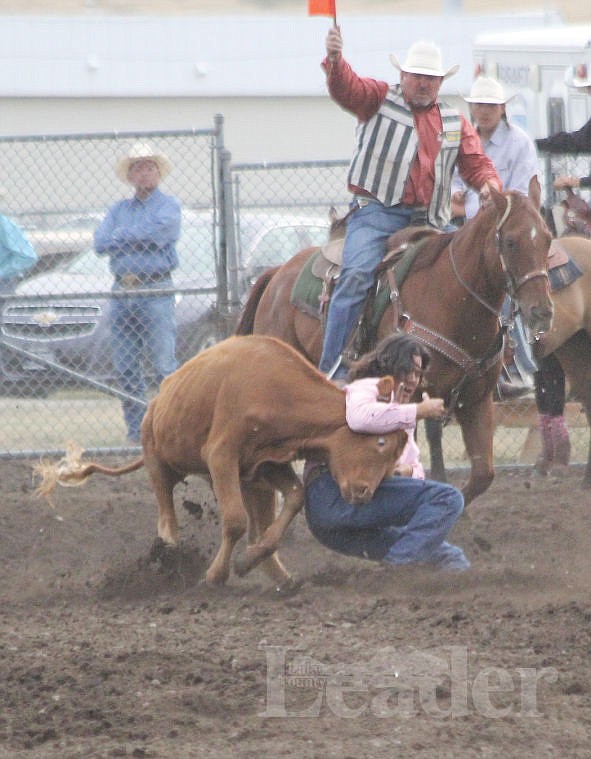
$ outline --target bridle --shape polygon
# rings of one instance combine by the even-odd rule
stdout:
[[[542,277],[548,280],[548,272],[544,269],[539,269],[528,272],[516,280],[507,267],[503,247],[501,231],[503,225],[510,215],[512,208],[512,199],[510,195],[506,195],[507,205],[503,213],[495,224],[495,244],[507,286],[506,290],[513,304],[521,287],[531,280]],[[452,270],[457,280],[468,293],[486,309],[498,317],[500,312],[472,289],[462,277],[457,267],[453,251],[454,239],[448,247]]]
[[[506,195],[507,207],[495,226],[495,242],[501,265],[507,284],[507,291],[512,300],[515,300],[519,289],[525,284],[533,279],[542,277],[549,281],[547,270],[543,269],[535,270],[528,272],[516,280],[507,268],[503,251],[503,246],[501,234],[501,230],[502,226],[507,219],[511,211],[512,199],[510,195]]]
[[[502,320],[500,316],[500,310],[489,303],[471,288],[461,276],[456,265],[453,248],[454,240],[449,244],[449,253],[452,270],[457,280],[472,297],[499,320],[500,329],[495,340],[480,360],[474,362],[475,366],[470,370],[466,371],[458,383],[451,389],[446,415],[443,420],[444,426],[448,423],[458,403],[461,391],[470,378],[480,376],[502,356],[505,334],[512,323],[518,310],[515,306],[516,296],[520,288],[527,282],[540,277],[549,278],[546,269],[532,270],[516,280],[506,266],[501,231],[512,210],[512,199],[510,195],[506,195],[507,205],[503,213],[497,220],[495,226],[495,244],[506,283],[506,289],[511,301],[510,316],[508,320]]]

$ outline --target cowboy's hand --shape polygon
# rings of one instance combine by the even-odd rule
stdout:
[[[561,189],[574,188],[579,186],[579,180],[578,178],[565,175],[561,175],[554,180],[553,185],[553,189]]]
[[[339,26],[333,26],[329,31],[326,38],[326,47],[327,55],[330,61],[333,62],[337,61],[341,57],[343,46],[343,42]]]
[[[417,404],[417,419],[431,418],[435,419],[439,419],[443,417],[445,413],[445,406],[442,398],[430,398],[428,394],[425,391],[422,395],[422,401]]]

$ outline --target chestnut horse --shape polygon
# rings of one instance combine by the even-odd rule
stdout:
[[[493,190],[490,203],[454,234],[434,232],[426,238],[400,289],[401,300],[405,312],[410,318],[405,327],[431,349],[432,358],[422,389],[434,396],[443,397],[458,421],[471,463],[470,477],[463,490],[465,502],[469,502],[488,488],[493,478],[493,392],[502,364],[502,337],[498,317],[507,292],[520,308],[525,322],[534,335],[540,335],[550,328],[552,317],[547,271],[547,255],[551,237],[546,224],[530,200],[517,192],[500,193]],[[317,249],[302,250],[283,265],[262,274],[255,284],[245,305],[236,330],[237,334],[259,333],[277,337],[292,345],[317,364],[321,355],[322,335],[320,321],[290,304],[292,288],[303,266]],[[400,327],[394,316],[394,305],[389,305],[380,321],[375,338],[381,339]],[[401,232],[391,238],[394,242]]]
[[[591,426],[591,240],[577,236],[562,237],[556,241],[583,272],[582,276],[567,286],[551,293],[554,309],[554,316],[551,328],[534,344],[534,357],[543,358],[554,352],[568,379],[570,387],[570,397],[581,402],[584,408],[589,425]],[[586,468],[583,481],[583,487],[591,487],[591,438],[590,436]]]

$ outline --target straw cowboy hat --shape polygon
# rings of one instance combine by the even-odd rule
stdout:
[[[512,98],[506,97],[502,85],[493,78],[480,76],[473,83],[469,96],[463,99],[469,103],[490,104],[504,105]]]
[[[393,52],[390,56],[390,61],[394,67],[403,72],[448,78],[457,72],[459,68],[458,63],[447,70],[443,69],[441,53],[440,49],[432,42],[418,41],[409,48],[405,62],[401,65]]]
[[[146,143],[137,142],[129,150],[128,154],[119,160],[116,165],[115,170],[118,177],[124,182],[128,182],[128,173],[131,166],[134,162],[143,159],[151,159],[157,164],[162,178],[166,177],[170,173],[172,166],[168,158],[162,154],[155,153],[151,146]]]

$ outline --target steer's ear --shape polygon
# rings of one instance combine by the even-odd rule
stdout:
[[[395,389],[395,382],[392,376],[388,375],[380,378],[377,384],[378,393],[377,398],[378,401],[388,403],[392,401],[392,395]]]

